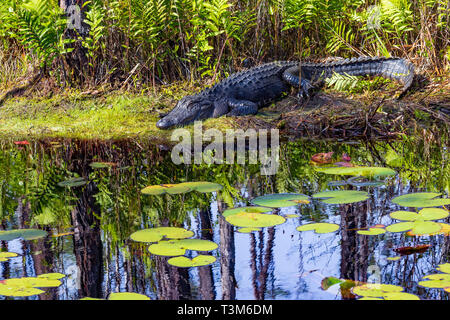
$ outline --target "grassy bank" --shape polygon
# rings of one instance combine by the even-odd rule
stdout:
[[[177,95],[173,95],[173,87],[160,87],[157,92],[130,93],[125,91],[116,90],[109,92],[99,90],[82,92],[73,90],[59,91],[51,96],[41,96],[34,94],[8,100],[0,109],[0,137],[4,139],[16,139],[70,138],[85,139],[99,139],[146,138],[156,141],[165,141],[170,140],[171,130],[159,130],[155,125],[159,118],[159,113],[168,111],[176,104],[177,98],[186,91],[178,88]],[[205,128],[217,126],[226,129],[234,121],[228,117],[227,119],[210,119],[204,122]]]
[[[230,128],[279,128],[283,137],[333,138],[337,139],[360,138],[377,138],[396,137],[392,134],[414,134],[424,129],[448,130],[449,118],[450,85],[447,77],[434,78],[425,86],[417,89],[399,102],[394,97],[399,85],[392,82],[381,81],[370,86],[362,85],[357,88],[340,91],[328,86],[316,94],[314,98],[299,107],[293,95],[267,108],[261,109],[259,115],[233,118],[225,117],[203,121],[203,129],[214,128],[224,131]],[[169,143],[172,131],[158,129],[155,125],[159,118],[159,114],[171,110],[178,100],[185,95],[197,91],[206,84],[191,85],[184,83],[168,86],[161,86],[133,93],[121,90],[100,89],[81,92],[73,89],[61,90],[52,90],[44,95],[42,88],[37,88],[22,96],[6,100],[0,111],[0,138],[5,139],[34,139],[59,138],[98,139],[103,140],[129,138],[148,139],[156,142]],[[191,125],[186,129],[193,130]]]

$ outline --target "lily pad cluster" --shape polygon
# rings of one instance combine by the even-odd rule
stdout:
[[[209,182],[200,181],[196,182],[187,182],[176,184],[164,184],[148,186],[141,190],[142,193],[149,195],[178,194],[187,193],[193,191],[204,193],[219,191],[223,188],[221,184]]]
[[[186,239],[193,236],[193,232],[183,228],[171,227],[156,227],[137,231],[130,235],[130,238],[135,241],[149,243],[148,251],[152,254],[156,255],[177,258],[172,258],[167,261],[170,264],[179,267],[195,267],[209,265],[217,260],[214,256],[198,254],[194,259],[183,256],[187,250],[204,252],[205,251],[211,251],[217,249],[218,245],[212,241],[199,239]]]
[[[352,288],[352,292],[356,295],[362,297],[358,300],[420,300],[420,298],[413,294],[403,292],[404,288],[395,285],[374,283],[367,283],[362,285],[356,286]]]
[[[424,281],[420,281],[418,284],[423,287],[430,288],[440,288],[445,290],[445,291],[450,293],[450,263],[444,263],[446,264],[442,264],[438,265],[437,269],[443,273],[439,273],[427,275],[423,277]]]
[[[12,278],[0,281],[0,295],[6,296],[19,297],[24,297],[31,296],[39,294],[46,292],[39,288],[57,287],[62,284],[60,279],[66,276],[60,273],[48,273],[46,274],[42,274],[35,277]]]
[[[386,227],[386,230],[390,232],[401,232],[410,231],[414,235],[426,235],[438,232],[442,229],[442,224],[434,221],[435,220],[443,219],[449,216],[449,212],[447,210],[438,208],[424,208],[417,213],[408,211],[395,211],[390,214],[391,218],[403,221],[403,222],[396,223]]]

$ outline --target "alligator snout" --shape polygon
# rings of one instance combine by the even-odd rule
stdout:
[[[160,129],[167,129],[174,125],[171,121],[166,118],[162,118],[164,119],[160,119],[156,124],[156,126]]]

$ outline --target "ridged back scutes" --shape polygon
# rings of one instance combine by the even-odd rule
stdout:
[[[203,95],[212,93],[217,92],[221,89],[238,83],[247,79],[250,83],[254,79],[260,79],[266,77],[272,76],[275,74],[280,74],[280,79],[283,71],[290,67],[298,65],[299,63],[295,61],[274,61],[267,63],[234,73],[227,78],[216,84],[212,87],[206,89],[199,93],[199,94]]]

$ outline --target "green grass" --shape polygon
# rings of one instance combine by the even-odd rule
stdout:
[[[0,110],[0,138],[21,139],[60,138],[95,139],[105,140],[110,139],[135,138],[146,138],[156,141],[170,141],[172,130],[160,130],[155,125],[159,118],[159,112],[169,111],[180,97],[173,98],[171,89],[166,88],[157,93],[132,94],[118,91],[99,96],[92,96],[78,92],[62,93],[54,95],[50,98],[20,98],[7,100]],[[225,120],[226,119],[208,119],[203,124],[204,129],[213,127],[225,129],[230,127],[230,119]],[[185,127],[189,130],[193,129],[193,125]]]

